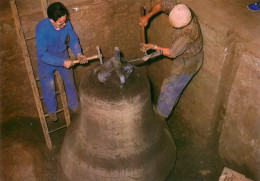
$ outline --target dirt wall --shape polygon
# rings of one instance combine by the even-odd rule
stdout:
[[[200,22],[204,39],[204,47],[205,55],[203,67],[185,90],[177,106],[168,121],[173,131],[193,141],[193,143],[202,146],[208,146],[215,147],[225,163],[232,168],[242,172],[247,171],[259,179],[260,160],[259,147],[259,142],[260,138],[259,133],[259,98],[260,94],[259,89],[259,77],[260,73],[259,68],[259,41],[258,35],[259,29],[253,22],[259,22],[259,18],[257,12],[250,12],[246,7],[248,2],[242,1],[237,2],[227,1],[199,1],[183,0],[182,2],[191,7],[197,16]],[[160,14],[152,21],[148,30],[149,42],[165,46],[169,46],[170,28],[168,25],[168,17],[164,14]],[[155,100],[156,100],[163,77],[167,76],[169,69],[170,59],[164,59],[159,62],[155,62],[148,67],[149,76],[155,86]],[[201,3],[208,8],[202,8]]]
[[[203,146],[214,146],[228,166],[242,172],[246,170],[259,179],[260,165],[259,104],[260,94],[259,90],[260,80],[259,65],[260,61],[259,40],[258,36],[260,29],[255,23],[260,21],[257,13],[248,11],[246,7],[248,1],[202,1],[182,0],[192,8],[200,21],[204,40],[205,59],[203,67],[185,90],[176,108],[168,121],[176,137],[180,135],[188,138],[196,144]],[[104,57],[111,57],[115,46],[119,47],[126,59],[132,59],[140,56],[139,46],[140,40],[140,29],[137,22],[140,15],[139,7],[145,5],[148,10],[156,1],[141,0],[135,1],[76,0],[66,1],[62,1],[68,8],[71,14],[71,22],[80,39],[84,53],[89,56],[96,54],[95,46],[99,45]],[[17,38],[10,5],[8,0],[1,0],[0,5],[0,56],[1,74],[0,78],[1,88],[1,122],[7,121],[12,118],[21,116],[37,118],[37,113],[19,42]],[[22,18],[22,24],[25,29],[25,36],[29,38],[34,36],[34,28],[36,24],[43,17],[40,1],[26,0],[17,0],[18,9]],[[169,46],[171,42],[169,38],[171,31],[166,14],[160,14],[148,25],[148,42],[164,46]],[[151,81],[154,98],[155,103],[159,93],[161,82],[169,73],[169,66],[172,60],[164,58],[160,60],[154,60],[141,67],[147,72]],[[88,66],[79,66],[74,69],[77,85],[86,69],[96,65],[92,63]],[[31,39],[28,43],[31,58],[35,64],[35,43]]]
[[[1,74],[0,78],[1,90],[1,103],[1,117],[0,121],[2,122],[21,115],[22,116],[37,117],[36,109],[29,81],[25,67],[21,50],[16,34],[15,26],[13,20],[11,8],[8,0],[4,0],[0,2],[0,59]]]

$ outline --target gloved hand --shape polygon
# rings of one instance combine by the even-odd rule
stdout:
[[[78,58],[76,59],[80,61],[79,62],[80,64],[84,64],[88,63],[87,57],[81,54],[78,54],[76,58]]]
[[[156,47],[156,45],[152,44],[146,44],[142,43],[140,49],[141,51],[145,52],[150,49],[155,49]]]

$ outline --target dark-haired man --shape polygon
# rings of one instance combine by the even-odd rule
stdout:
[[[174,0],[162,0],[153,7],[151,11],[141,18],[139,22],[140,25],[146,25],[149,19],[158,12],[162,11],[169,14],[169,22],[172,27],[172,44],[168,47],[164,47],[152,44],[143,44],[142,47],[143,50],[152,49],[157,50],[161,50],[165,56],[169,57],[174,59],[172,63],[171,72],[168,77],[164,78],[157,104],[156,108],[157,112],[162,118],[166,119],[170,114],[176,104],[182,93],[184,89],[188,84],[191,80],[193,76],[197,73],[202,65],[203,59],[203,39],[199,23],[196,17],[190,9],[184,4],[179,4]]]
[[[40,80],[44,102],[45,103],[50,120],[54,121],[58,120],[56,115],[57,105],[56,95],[55,90],[54,75],[54,71],[57,70],[61,76],[63,80],[67,97],[68,103],[69,108],[73,111],[77,111],[79,107],[79,102],[77,96],[76,88],[74,83],[73,72],[71,68],[74,64],[70,58],[67,50],[68,46],[72,51],[76,58],[83,64],[87,63],[87,59],[82,53],[78,38],[76,34],[73,29],[69,20],[69,12],[63,4],[59,2],[55,2],[50,5],[47,10],[48,18],[43,19],[37,24],[35,32],[36,40],[36,48],[38,71],[38,75]]]

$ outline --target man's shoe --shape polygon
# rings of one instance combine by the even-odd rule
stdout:
[[[49,114],[49,119],[53,122],[57,122],[58,120],[56,113],[49,113],[48,116]]]
[[[255,11],[260,10],[260,1],[259,1],[255,3],[253,3],[248,5],[248,9],[252,11]]]
[[[153,105],[153,108],[154,112],[160,120],[165,120],[168,118],[166,117],[165,117],[160,114],[159,113],[155,105]]]

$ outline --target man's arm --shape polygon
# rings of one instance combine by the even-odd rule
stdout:
[[[79,39],[74,30],[72,27],[71,23],[68,20],[66,27],[67,25],[67,30],[69,35],[70,35],[69,47],[72,51],[75,57],[79,54],[82,54],[81,47],[79,43]]]
[[[170,53],[170,49],[165,47],[161,47],[157,45],[153,44],[142,44],[142,48],[140,48],[144,51],[146,51],[150,49],[153,49],[157,51],[158,50],[162,51],[162,54],[170,58],[173,58],[171,54]]]
[[[156,14],[162,10],[161,5],[161,3],[159,2],[154,6],[153,7],[150,12],[145,15],[146,16],[141,17],[139,21],[139,25],[143,25],[144,24],[146,26],[148,22],[148,21],[152,16]]]
[[[153,16],[159,12],[163,11],[164,13],[169,14],[172,9],[177,3],[177,1],[175,0],[160,0],[160,2],[158,2],[158,3],[154,5],[150,12],[148,13],[144,16],[140,18],[139,23],[140,27],[142,25],[146,26],[148,22],[149,19]]]
[[[164,53],[162,54],[170,58],[175,58],[184,53],[187,48],[189,41],[190,43],[190,38],[186,37],[180,37],[174,42],[170,48],[165,47],[161,47],[157,45],[153,44],[142,44],[142,48],[145,50],[152,49],[156,50],[160,50]]]
[[[84,64],[88,62],[86,56],[85,57],[82,53],[82,51],[79,41],[79,39],[74,30],[72,27],[71,23],[68,21],[67,25],[68,27],[68,31],[70,35],[70,37],[69,46],[77,60],[81,61],[80,62],[80,64]]]

